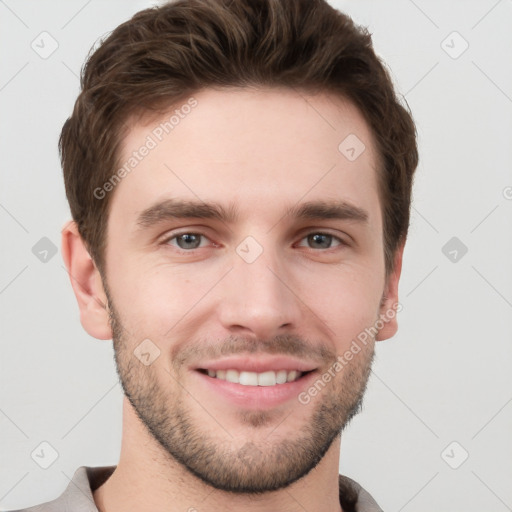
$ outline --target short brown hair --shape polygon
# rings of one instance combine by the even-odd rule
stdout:
[[[322,0],[179,0],[157,7],[143,10],[115,29],[88,58],[81,75],[81,90],[70,118],[64,124],[59,143],[67,197],[80,234],[100,271],[104,268],[105,239],[111,193],[99,201],[93,192],[110,178],[119,164],[119,149],[128,118],[136,111],[149,111],[165,105],[170,107],[187,96],[207,87],[252,86],[287,87],[305,91],[331,92],[351,101],[360,111],[371,128],[379,157],[378,181],[383,221],[385,266],[387,276],[394,269],[394,253],[405,240],[408,232],[413,175],[418,162],[415,125],[409,112],[399,103],[390,77],[384,65],[374,52],[370,33]]]

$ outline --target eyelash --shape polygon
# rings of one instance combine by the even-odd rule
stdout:
[[[327,232],[317,231],[312,231],[307,233],[300,239],[301,241],[312,235],[324,235],[330,237],[334,240],[339,242],[339,246],[332,247],[325,249],[318,249],[308,248],[315,252],[324,252],[332,250],[340,247],[349,246],[344,240],[337,236]],[[187,231],[182,232],[174,234],[170,237],[165,238],[162,242],[163,245],[171,245],[170,242],[184,235],[190,235],[199,236],[204,238],[209,239],[205,234],[197,232]],[[187,250],[173,245],[172,246],[178,253],[185,254],[190,254],[197,250],[201,249],[201,247],[196,248]]]

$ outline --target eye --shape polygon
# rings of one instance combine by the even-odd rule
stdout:
[[[337,246],[348,245],[340,238],[335,236],[328,233],[316,232],[309,234],[301,240],[307,240],[307,243],[313,244],[313,249],[329,249],[333,248],[331,244],[335,240],[339,242]]]
[[[184,232],[182,233],[175,234],[163,241],[164,244],[172,246],[181,251],[189,252],[207,246],[207,243],[201,243],[209,240],[204,234],[191,232]],[[349,245],[344,240],[332,234],[321,232],[312,232],[301,239],[301,241],[306,240],[306,243],[313,249],[331,249],[337,247]],[[337,244],[333,246],[333,242],[337,242]],[[304,244],[300,243],[299,246],[304,246]]]
[[[165,244],[169,244],[182,250],[187,251],[193,250],[201,247],[201,239],[209,240],[204,235],[199,233],[186,232],[184,233],[176,234],[169,238],[164,241]],[[171,242],[176,241],[176,244]]]

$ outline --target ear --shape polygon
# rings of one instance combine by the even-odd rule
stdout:
[[[100,274],[90,255],[79,233],[75,222],[71,221],[62,228],[62,253],[65,265],[79,306],[81,323],[86,332],[95,338],[104,340],[112,339],[106,296]]]
[[[376,336],[376,341],[382,341],[390,338],[395,335],[398,329],[397,312],[401,310],[401,306],[398,300],[398,287],[402,266],[402,259],[405,242],[396,250],[394,258],[394,269],[388,277],[379,312],[379,317],[385,325],[379,331]]]

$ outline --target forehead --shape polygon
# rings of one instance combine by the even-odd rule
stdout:
[[[304,201],[323,200],[344,200],[367,210],[371,221],[380,224],[379,204],[376,169],[377,157],[370,129],[358,109],[342,98],[326,93],[312,95],[289,89],[262,89],[229,88],[219,90],[205,89],[175,105],[160,117],[133,119],[121,146],[118,165],[126,169],[123,179],[116,185],[112,199],[112,222],[116,217],[116,211],[121,210],[124,219],[135,217],[151,205],[171,198],[188,199],[236,205],[242,220],[256,211],[261,221],[275,217],[281,209]]]

